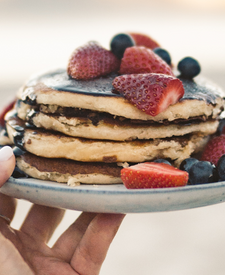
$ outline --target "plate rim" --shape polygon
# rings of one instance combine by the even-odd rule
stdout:
[[[102,185],[89,185],[69,186],[65,183],[61,183],[31,178],[22,178],[16,179],[11,177],[3,187],[1,187],[0,192],[6,195],[29,201],[32,203],[53,207],[80,211],[106,213],[142,213],[163,212],[191,209],[225,202],[225,181],[207,184],[191,185],[180,187],[161,188],[149,189],[127,189],[124,184]]]
[[[49,181],[31,178],[17,178],[10,177],[6,183],[11,183],[22,186],[26,187],[35,188],[39,188],[57,191],[80,193],[86,193],[99,194],[97,193],[111,194],[132,195],[137,193],[140,194],[160,194],[165,193],[188,192],[199,190],[213,189],[218,188],[225,187],[225,181],[192,185],[188,185],[179,187],[157,188],[133,189],[128,189],[122,184],[110,184],[112,185],[104,184],[83,184],[76,186],[69,186],[65,183],[60,183]],[[115,186],[121,186],[122,189],[111,190],[107,190],[107,187],[112,187]],[[98,189],[98,187],[105,187],[105,189]],[[29,182],[30,179],[35,182]],[[36,182],[38,183],[33,183]]]

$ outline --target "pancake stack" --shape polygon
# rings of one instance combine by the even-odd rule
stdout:
[[[208,140],[210,135],[216,132],[219,122],[219,116],[224,107],[224,92],[216,85],[199,75],[193,80],[180,77],[185,91],[184,96],[175,104],[170,106],[164,111],[155,116],[151,116],[139,110],[113,88],[112,83],[118,74],[113,73],[87,80],[79,80],[71,78],[68,74],[66,69],[60,69],[32,77],[20,90],[17,95],[17,99],[14,109],[5,117],[7,133],[11,141],[25,152],[17,158],[17,166],[29,176],[40,179],[67,183],[73,186],[80,184],[116,184],[121,183],[120,172],[122,168],[133,164],[160,159],[168,159],[177,168],[183,160],[202,150]]]

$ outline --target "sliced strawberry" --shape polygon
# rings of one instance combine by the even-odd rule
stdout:
[[[174,75],[170,66],[160,57],[152,51],[152,50],[145,47],[135,46],[126,49],[122,58],[119,73],[122,74],[129,74],[136,73],[134,74],[145,73],[160,73],[170,75]]]
[[[107,50],[102,47],[96,42],[90,42],[83,46],[76,49],[73,53],[70,59],[68,64],[67,71],[68,75],[75,79],[83,79],[85,80],[107,75],[112,72],[118,71],[120,65],[120,61],[117,58],[112,52]]]
[[[116,77],[113,81],[113,85],[115,89],[119,92],[124,95],[124,97],[130,101],[133,105],[147,114],[154,116],[162,112],[167,109],[171,105],[177,103],[180,98],[184,95],[184,90],[182,82],[179,79],[172,76],[161,74],[136,74],[124,75]]]
[[[222,135],[212,138],[207,144],[205,148],[201,157],[201,160],[204,161],[208,161],[216,165],[220,157],[225,154],[225,134],[222,134]]]
[[[6,113],[7,113],[11,110],[12,110],[15,104],[16,100],[15,99],[10,102],[4,107],[3,108],[0,113],[0,125],[1,127],[5,127],[5,120],[4,120]]]
[[[129,33],[129,34],[133,39],[135,42],[137,46],[144,46],[148,48],[153,49],[161,46],[154,40],[149,36],[144,34],[136,33]]]
[[[147,162],[131,166],[127,168],[123,168],[121,171],[121,178],[126,188],[130,189],[147,188],[159,188],[172,187],[185,186],[188,181],[188,174],[186,171],[182,171],[168,164],[162,163]]]

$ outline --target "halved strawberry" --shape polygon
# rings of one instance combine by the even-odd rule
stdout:
[[[4,120],[6,113],[7,113],[11,110],[12,110],[15,104],[16,100],[15,99],[10,102],[4,107],[3,108],[0,113],[0,125],[1,127],[5,127],[5,118]]]
[[[121,169],[121,178],[126,188],[130,189],[147,188],[159,188],[172,187],[185,186],[188,181],[188,174],[186,171],[182,171],[168,164],[162,163],[149,162],[145,162],[125,168]]]
[[[83,79],[85,80],[107,75],[112,72],[118,71],[120,65],[120,61],[117,58],[112,52],[107,50],[102,47],[96,42],[92,41],[85,45],[76,49],[71,56],[68,64],[67,71],[68,75],[75,79]]]
[[[145,47],[138,46],[134,46],[126,49],[122,58],[119,73],[122,74],[129,74],[150,73],[160,73],[170,75],[174,75],[171,68],[159,55],[155,54],[152,50]]]
[[[148,48],[153,49],[161,46],[153,39],[149,36],[144,34],[138,33],[129,33],[129,34],[133,39],[135,42],[137,46],[144,46]]]
[[[222,134],[222,135],[212,138],[207,144],[202,154],[201,159],[203,161],[208,161],[214,164],[215,165],[217,165],[217,163],[220,157],[225,154],[225,134]]]
[[[136,107],[147,114],[154,116],[162,112],[167,109],[171,105],[177,103],[184,94],[184,90],[182,82],[179,79],[172,76],[161,74],[153,74],[134,74],[118,76],[113,80],[113,84],[114,88],[118,91]]]

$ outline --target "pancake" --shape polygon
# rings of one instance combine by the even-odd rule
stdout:
[[[216,133],[219,122],[219,116],[224,109],[225,95],[222,89],[202,76],[198,76],[193,79],[187,79],[177,76],[182,82],[185,92],[183,97],[175,104],[171,105],[164,111],[153,117],[141,111],[134,106],[113,88],[112,83],[117,74],[114,73],[110,75],[89,80],[75,80],[68,76],[65,69],[60,69],[37,75],[28,80],[17,94],[17,102],[13,111],[6,115],[6,128],[10,141],[27,152],[17,158],[17,165],[22,171],[35,178],[67,183],[74,186],[81,183],[86,184],[110,184],[121,183],[120,174],[121,166],[134,164],[161,158],[170,160],[173,165],[178,167],[182,161],[195,153],[201,152],[212,134]]]
[[[131,119],[148,120],[159,122],[165,120],[172,121],[178,119],[187,119],[191,117],[205,116],[206,117],[217,118],[224,106],[224,93],[220,87],[201,76],[197,76],[194,80],[182,79],[185,93],[181,100],[175,104],[170,106],[163,112],[154,117],[146,114],[136,108],[126,100],[123,96],[119,94],[113,89],[112,82],[116,75],[114,74],[92,80],[76,80],[69,77],[64,69],[60,69],[55,71],[36,76],[30,79],[18,93],[18,98],[31,105],[52,105],[55,109],[54,105],[63,107],[78,108],[91,110],[108,113],[116,116],[120,116]]]
[[[29,153],[25,153],[17,158],[17,165],[19,169],[25,172],[29,176],[43,180],[47,180],[59,182],[63,183],[67,183],[71,186],[75,186],[81,183],[86,184],[92,184],[96,183],[101,184],[115,184],[122,183],[120,176],[120,172],[122,167],[116,164],[96,163],[87,163],[77,162],[65,159],[48,159],[41,157],[39,157]]]
[[[64,115],[60,115],[45,113],[38,111],[26,104],[20,103],[17,108],[18,117],[30,123],[36,127],[56,131],[70,136],[94,139],[122,141],[129,140],[142,139],[140,140],[146,139],[165,138],[175,136],[181,136],[196,132],[205,135],[212,135],[217,129],[219,124],[218,120],[212,119],[205,121],[204,117],[185,120],[174,121],[174,123],[161,123],[161,124],[154,122],[150,123],[139,121],[133,121],[119,117],[115,118],[106,114],[102,114],[91,111],[84,116],[79,116],[82,112],[78,112],[78,116],[70,117]]]
[[[162,139],[155,139],[132,141],[115,141],[88,139],[73,137],[54,132],[36,128],[32,128],[26,127],[25,122],[17,117],[8,115],[6,127],[10,140],[30,153],[47,158],[64,158],[84,162],[104,162],[108,163],[117,162],[131,162],[135,163],[153,160],[159,158],[169,158],[178,166],[182,161],[193,153],[198,151],[208,142],[208,137],[198,133],[188,135],[181,137],[177,137]]]

